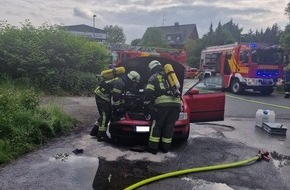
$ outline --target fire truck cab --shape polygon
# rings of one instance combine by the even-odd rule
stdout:
[[[224,87],[236,94],[242,94],[246,89],[250,89],[254,91],[258,91],[264,95],[269,95],[274,91],[277,82],[281,82],[283,75],[283,50],[278,46],[272,46],[262,43],[235,43],[226,45],[208,47],[201,52],[200,70],[204,72],[203,77],[205,78],[212,75],[222,75],[224,80]]]

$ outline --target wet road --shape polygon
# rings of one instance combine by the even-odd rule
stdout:
[[[255,131],[254,127],[247,125],[243,127],[242,123],[252,123],[247,120],[229,120],[215,124],[209,123],[202,123],[193,125],[191,129],[191,134],[189,140],[185,143],[175,143],[171,152],[166,154],[160,153],[156,155],[145,153],[133,152],[129,150],[130,146],[126,144],[116,144],[100,143],[86,134],[81,134],[59,139],[53,142],[48,144],[36,152],[29,154],[17,160],[11,164],[1,169],[0,174],[0,189],[4,190],[13,189],[36,189],[70,189],[74,190],[87,189],[93,189],[92,186],[97,187],[94,189],[103,189],[102,187],[107,186],[105,189],[123,189],[141,180],[154,176],[173,171],[206,166],[222,164],[235,162],[250,158],[256,155],[259,149],[262,149],[270,151],[271,158],[270,162],[263,161],[241,167],[200,173],[189,174],[163,180],[144,186],[138,189],[195,189],[199,190],[206,189],[235,189],[239,190],[254,189],[268,190],[277,189],[289,189],[285,181],[285,177],[289,178],[289,158],[285,157],[289,152],[286,155],[276,152],[275,146],[289,146],[289,141],[288,139],[267,139],[267,134],[262,131]],[[84,153],[77,155],[71,152],[76,148],[84,148]],[[255,142],[255,133],[260,133],[260,137]],[[232,124],[231,127],[225,126],[224,122]],[[268,147],[269,140],[271,140],[271,148]],[[241,134],[246,135],[251,134],[250,136],[241,136]],[[261,143],[258,143],[261,139],[265,141]]]
[[[110,144],[97,141],[88,135],[97,113],[95,108],[94,97],[72,97],[59,100],[67,112],[80,117],[82,121],[80,130],[69,136],[56,139],[35,151],[24,156],[7,165],[0,168],[0,190],[6,190],[11,189],[28,190],[54,189],[71,190],[95,189],[123,189],[141,180],[164,173],[191,168],[236,162],[250,158],[256,155],[260,149],[270,151],[270,162],[263,161],[236,168],[189,174],[163,180],[142,187],[138,189],[194,189],[198,190],[213,189],[235,189],[239,190],[256,189],[266,190],[279,189],[290,189],[287,183],[290,178],[290,153],[289,130],[286,136],[272,136],[264,131],[254,127],[254,117],[229,117],[227,112],[225,121],[220,122],[192,124],[189,140],[185,143],[175,143],[169,153],[165,154],[159,152],[155,155],[143,152],[134,152],[129,150],[133,144],[126,143]],[[290,128],[290,121],[277,116],[277,120]],[[77,148],[84,149],[83,153],[75,155],[72,151]],[[227,102],[233,101],[227,98]]]

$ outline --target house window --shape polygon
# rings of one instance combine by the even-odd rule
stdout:
[[[180,41],[180,36],[176,36],[176,41]]]
[[[167,38],[168,42],[169,41],[171,40],[171,36],[168,35]]]

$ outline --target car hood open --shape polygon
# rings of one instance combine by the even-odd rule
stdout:
[[[126,69],[126,72],[133,70],[137,71],[140,74],[141,78],[138,87],[140,89],[145,88],[145,84],[146,85],[148,80],[151,75],[150,71],[148,67],[149,63],[154,60],[158,60],[162,65],[163,66],[168,63],[172,65],[173,69],[174,69],[181,86],[179,90],[182,92],[183,82],[184,82],[185,66],[175,61],[168,59],[160,57],[139,57],[137,58],[131,59],[125,62],[124,65]]]

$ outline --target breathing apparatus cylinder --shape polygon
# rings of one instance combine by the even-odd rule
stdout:
[[[113,78],[117,76],[125,73],[125,67],[115,67],[117,68],[108,69],[101,72],[101,76],[105,78],[105,79],[109,79]]]
[[[180,88],[180,84],[175,72],[171,64],[167,64],[164,66],[164,70],[167,76],[170,87],[178,89]]]
[[[175,95],[180,94],[179,90],[180,86],[180,84],[175,72],[171,64],[166,64],[164,67],[164,72],[166,73],[169,85],[170,85],[170,87],[174,92]]]

